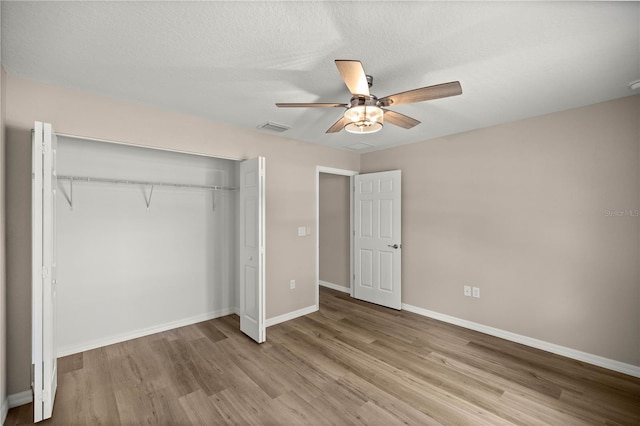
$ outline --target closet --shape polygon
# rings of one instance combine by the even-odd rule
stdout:
[[[57,340],[58,355],[63,356],[155,331],[237,312],[238,203],[239,166],[237,161],[64,137],[58,137],[57,166],[58,183],[56,204],[58,305]]]
[[[240,315],[240,330],[259,343],[266,340],[264,323],[265,287],[264,273],[265,257],[265,160],[261,157],[239,161],[148,148],[54,133],[52,124],[35,122],[33,136],[32,247],[32,320],[34,388],[34,422],[51,417],[57,385],[57,358],[114,343],[234,313]]]

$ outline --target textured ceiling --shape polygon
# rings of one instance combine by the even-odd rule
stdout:
[[[293,127],[281,136],[338,148],[363,148],[363,152],[409,143],[635,94],[627,85],[640,77],[640,3],[636,2],[258,2],[2,2],[1,61],[8,74],[174,110],[258,131],[258,125],[270,120]],[[359,59],[375,80],[371,92],[379,97],[419,87],[459,80],[464,93],[460,96],[391,108],[423,122],[409,131],[388,124],[378,133],[369,135],[325,134],[325,130],[340,117],[341,108],[277,109],[274,102],[349,102],[350,96],[334,64],[334,59]]]

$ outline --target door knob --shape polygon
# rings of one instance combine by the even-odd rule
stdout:
[[[398,249],[399,247],[399,245],[398,244],[392,244],[394,245],[389,245],[387,246],[391,248]]]

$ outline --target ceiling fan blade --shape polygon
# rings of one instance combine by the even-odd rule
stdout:
[[[421,122],[417,120],[400,113],[391,110],[383,109],[384,113],[384,122],[392,124],[406,129],[410,129],[415,126],[421,123]]]
[[[326,131],[326,133],[333,133],[341,131],[349,122],[350,124],[350,120],[343,116]]]
[[[348,105],[346,104],[334,103],[276,103],[277,108],[278,107],[348,107]]]
[[[463,92],[459,81],[446,83],[420,88],[392,95],[379,99],[380,105],[387,106],[419,102],[447,97],[459,95]]]
[[[344,81],[350,92],[354,95],[360,95],[368,97],[370,96],[369,87],[364,69],[360,61],[352,60],[335,60],[335,63]]]

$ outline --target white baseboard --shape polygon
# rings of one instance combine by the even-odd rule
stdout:
[[[319,281],[319,285],[325,287],[335,290],[347,293],[350,293],[350,287],[343,287],[343,286],[328,282],[320,280]]]
[[[71,345],[64,347],[58,348],[57,356],[61,357],[70,355],[129,340],[193,324],[200,322],[209,320],[236,313],[237,307],[231,307],[171,322],[163,324],[116,335],[84,342],[80,344]]]
[[[14,394],[8,395],[7,401],[7,405],[8,409],[23,405],[32,402],[33,395],[31,389],[26,391],[21,392]]]
[[[0,409],[0,425],[4,425],[4,423],[7,417],[8,411],[8,398],[6,398],[1,402]]]
[[[640,378],[640,366],[633,365],[591,354],[555,344],[484,325],[470,321],[432,311],[406,304],[402,304],[402,309],[424,316],[469,329],[542,350],[570,358],[587,363]]]
[[[265,321],[265,327],[268,327],[303,316],[317,311],[318,309],[317,305],[312,305],[307,307],[275,317],[270,318]]]

